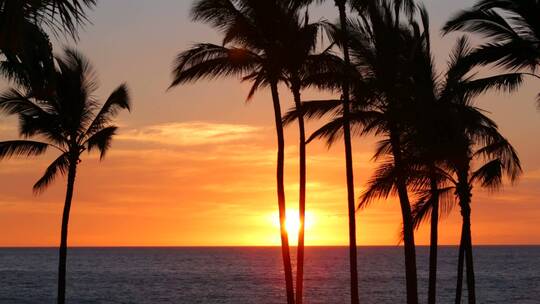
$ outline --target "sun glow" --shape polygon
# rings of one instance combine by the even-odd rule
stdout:
[[[299,213],[297,210],[291,210],[286,212],[286,224],[285,224],[288,235],[289,241],[289,245],[296,246],[298,242],[298,238],[301,226],[302,226],[300,222]],[[313,225],[314,219],[314,215],[310,212],[306,212],[305,219],[305,232],[308,232]],[[272,218],[275,227],[280,227],[279,214],[275,213]]]

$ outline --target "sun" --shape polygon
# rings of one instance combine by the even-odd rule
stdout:
[[[295,213],[297,214],[292,214],[292,212],[287,213],[286,222],[286,228],[289,238],[289,242],[292,244],[296,244],[300,230],[301,225],[298,212]]]
[[[291,210],[286,212],[286,222],[285,226],[287,231],[288,236],[290,245],[295,246],[297,245],[298,237],[301,226],[299,216],[299,212],[296,210]],[[307,232],[312,225],[313,223],[313,217],[311,212],[306,212],[305,221],[305,229]],[[278,227],[280,226],[279,215],[277,212],[272,216],[273,220],[274,226]]]

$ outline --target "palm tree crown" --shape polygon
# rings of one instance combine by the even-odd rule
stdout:
[[[54,148],[60,151],[61,155],[49,165],[45,173],[33,187],[36,192],[42,191],[53,181],[58,174],[65,174],[70,164],[77,163],[82,152],[97,150],[103,159],[118,128],[112,124],[112,120],[120,109],[130,109],[130,103],[126,85],[122,85],[115,90],[101,107],[92,95],[97,87],[95,75],[91,65],[82,55],[75,51],[67,49],[64,56],[56,58],[58,68],[55,73],[55,93],[50,95],[45,99],[37,99],[31,87],[27,88],[23,91],[11,89],[0,96],[0,110],[6,113],[19,116],[20,125],[19,134],[25,138],[31,138],[37,140],[25,140],[8,141],[0,143],[0,159],[16,156],[26,156],[39,155],[46,152],[48,148]]]
[[[444,34],[454,31],[465,31],[477,35],[487,40],[477,48],[470,56],[475,63],[483,65],[492,64],[511,70],[517,70],[522,69],[534,73],[540,64],[540,24],[537,19],[540,14],[540,1],[534,0],[479,0],[472,8],[458,13],[446,23],[443,29]]]
[[[61,34],[68,35],[76,39],[78,26],[87,23],[86,9],[92,9],[95,5],[97,0],[0,0],[0,52],[4,57],[0,62],[0,74],[23,86],[33,86],[36,94],[47,94],[51,92],[40,92],[52,90],[51,78],[54,78],[54,61],[52,47],[47,31],[51,31],[55,35]]]

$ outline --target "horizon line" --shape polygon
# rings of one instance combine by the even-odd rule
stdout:
[[[281,245],[133,245],[111,246],[98,246],[90,245],[88,246],[68,246],[68,249],[120,249],[124,248],[128,249],[163,248],[187,248],[185,249],[194,248],[281,248]],[[478,244],[473,247],[540,247],[540,244]],[[0,246],[0,250],[3,249],[57,249],[59,246]],[[348,245],[307,245],[304,247],[321,248],[348,248]],[[357,248],[382,247],[390,248],[403,247],[403,245],[358,245]],[[442,244],[437,247],[458,247],[460,244]],[[414,247],[424,247],[429,248],[431,245],[417,245]],[[289,246],[292,248],[296,248],[298,246]]]

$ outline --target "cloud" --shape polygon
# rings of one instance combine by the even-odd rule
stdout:
[[[262,128],[248,125],[199,122],[183,122],[181,123],[169,123],[149,126],[137,129],[133,129],[119,135],[116,139],[128,141],[147,142],[178,146],[197,146],[228,143],[248,139],[254,137]]]

